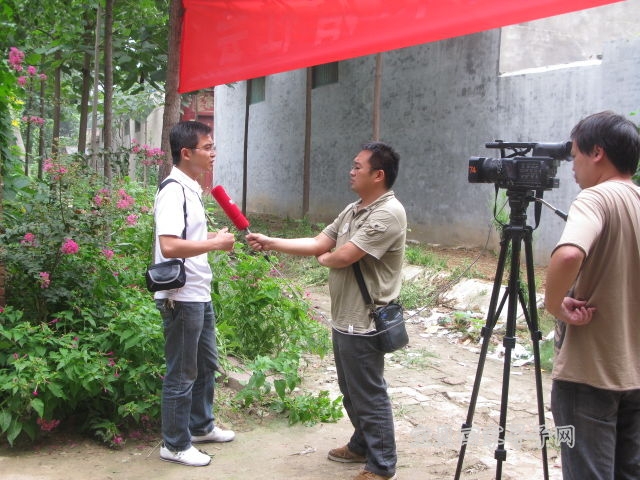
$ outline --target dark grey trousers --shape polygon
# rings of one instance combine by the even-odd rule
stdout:
[[[561,436],[561,455],[563,480],[625,480],[640,479],[640,390],[620,391],[603,390],[582,384],[555,380],[552,386],[551,407],[557,431],[570,431],[575,437]]]
[[[392,407],[387,392],[387,386],[384,376],[384,354],[376,349],[376,336],[351,335],[332,330],[334,355],[340,389],[343,396],[343,403],[355,431],[348,443],[348,448],[353,452],[367,457],[365,469],[378,475],[389,477],[395,474],[397,460]]]

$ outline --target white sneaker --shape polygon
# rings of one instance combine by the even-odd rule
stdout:
[[[205,435],[199,436],[191,436],[191,443],[201,443],[210,442],[221,443],[228,442],[232,441],[235,437],[235,433],[231,430],[224,430],[215,425],[212,431]]]
[[[165,461],[177,463],[190,466],[207,466],[211,461],[211,457],[205,453],[192,446],[188,449],[183,451],[173,452],[163,445],[160,449],[160,458]]]

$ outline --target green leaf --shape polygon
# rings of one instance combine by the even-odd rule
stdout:
[[[274,387],[278,395],[281,399],[284,399],[286,395],[286,381],[281,379],[277,379],[275,380],[274,381]]]
[[[22,431],[22,423],[18,422],[13,419],[9,428],[7,432],[7,440],[12,447],[14,441]]]
[[[47,390],[52,393],[55,397],[59,398],[66,399],[67,397],[61,387],[55,383],[48,383],[47,386]]]
[[[42,418],[44,415],[44,403],[41,399],[37,398],[33,398],[30,403],[31,407],[37,412],[39,417]]]
[[[11,415],[8,411],[4,410],[0,411],[0,431],[5,432],[7,431],[11,423],[12,416]]]

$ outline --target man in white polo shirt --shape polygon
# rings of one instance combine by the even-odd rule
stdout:
[[[185,259],[186,282],[183,288],[155,292],[155,303],[161,314],[164,326],[166,369],[162,393],[162,429],[163,445],[160,450],[160,459],[191,466],[204,466],[210,463],[212,457],[192,446],[198,442],[225,442],[233,440],[235,433],[215,426],[213,413],[214,379],[218,357],[215,334],[215,315],[211,301],[211,285],[212,274],[206,255],[212,250],[231,251],[235,237],[224,228],[217,232],[208,232],[204,208],[201,197],[202,190],[196,179],[204,173],[213,171],[215,152],[210,127],[200,122],[179,122],[170,132],[171,151],[174,165],[168,179],[175,180],[164,184],[156,196],[154,212],[156,233],[155,263],[171,259]]]

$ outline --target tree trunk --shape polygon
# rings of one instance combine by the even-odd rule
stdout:
[[[57,51],[55,55],[57,66],[54,72],[54,96],[53,101],[54,105],[53,112],[53,125],[51,149],[52,157],[57,159],[59,154],[59,143],[61,119],[61,107],[62,103],[61,98],[61,52]]]
[[[101,4],[98,2],[96,14],[95,39],[94,50],[94,64],[93,75],[94,81],[93,88],[92,111],[91,147],[91,165],[97,172],[98,163],[97,118],[98,99],[99,89],[99,55],[100,35],[101,13]]]
[[[104,116],[103,139],[104,161],[103,168],[105,180],[107,184],[111,185],[112,173],[111,165],[113,124],[112,113],[113,89],[113,61],[112,57],[113,53],[113,10],[114,0],[106,0],[105,8],[104,31],[104,99],[103,112]]]
[[[84,54],[84,61],[81,73],[82,75],[82,85],[80,109],[80,116],[78,142],[78,153],[83,154],[86,152],[87,133],[89,107],[89,103],[91,84],[91,74],[90,69],[91,57],[86,51]]]
[[[169,133],[171,129],[180,119],[180,95],[178,92],[180,60],[180,46],[181,40],[182,22],[184,11],[181,0],[171,0],[170,4],[169,23],[168,54],[167,75],[165,89],[165,102],[163,116],[163,123],[161,145],[162,150],[166,153],[165,160],[161,166],[158,177],[159,184],[168,175],[172,167],[172,161],[169,140]]]
[[[44,158],[46,154],[45,151],[45,125],[44,123],[40,125],[39,132],[38,164],[38,177],[41,181],[43,178],[43,168]],[[44,119],[45,115],[45,88],[46,84],[44,79],[40,79],[40,92],[39,96],[40,104],[40,112],[39,116]]]

